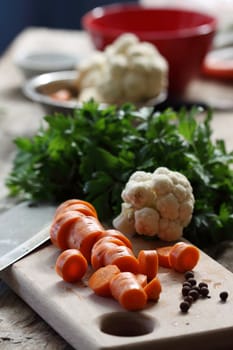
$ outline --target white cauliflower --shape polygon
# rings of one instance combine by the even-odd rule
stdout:
[[[192,187],[187,178],[182,174],[164,167],[159,167],[153,173],[149,173],[141,171],[134,172],[130,177],[121,194],[123,201],[121,214],[113,220],[113,226],[125,233],[136,233],[148,236],[157,236],[161,239],[167,241],[174,241],[180,238],[183,234],[183,230],[191,221],[194,205],[194,199]],[[126,207],[130,209],[130,221],[131,225],[130,230],[124,231],[124,226],[127,221],[127,217],[124,213]]]
[[[112,44],[108,46],[101,52],[97,52],[84,61],[80,63],[78,71],[79,75],[77,81],[78,88],[81,93],[81,96],[85,96],[84,90],[91,87],[97,90],[99,94],[93,94],[101,99],[97,102],[114,103],[119,103],[126,102],[139,103],[155,97],[166,89],[168,80],[168,64],[164,57],[158,51],[155,46],[147,42],[140,42],[138,38],[134,34],[126,33],[117,38]]]

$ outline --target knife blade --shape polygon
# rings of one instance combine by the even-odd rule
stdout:
[[[49,227],[55,211],[55,207],[49,205],[31,206],[26,201],[12,208],[0,215],[0,272],[15,262],[31,252],[47,241],[49,240]]]

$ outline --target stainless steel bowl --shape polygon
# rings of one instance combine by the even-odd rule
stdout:
[[[27,81],[26,82],[23,87],[23,92],[25,96],[31,100],[40,104],[44,107],[46,111],[51,112],[71,113],[77,108],[81,107],[82,102],[78,101],[78,91],[76,86],[76,82],[78,78],[78,71],[63,71],[61,72],[53,72],[40,75],[33,78]],[[68,89],[73,97],[67,101],[59,101],[49,96],[50,95],[56,92],[61,89]],[[166,90],[164,91],[154,98],[139,105],[139,107],[144,106],[155,106],[162,102],[166,100],[167,96]],[[107,104],[103,102],[101,105],[106,106]]]

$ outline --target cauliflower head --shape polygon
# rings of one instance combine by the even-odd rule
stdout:
[[[140,171],[136,171],[131,175],[122,192],[121,195],[123,201],[121,214],[113,220],[113,225],[116,229],[120,229],[124,233],[136,233],[140,235],[151,236],[156,236],[165,241],[174,241],[180,238],[183,234],[183,230],[191,221],[195,201],[192,187],[188,179],[182,174],[176,171],[172,171],[165,167],[159,167],[152,173]],[[130,227],[130,229],[124,231],[124,227]]]
[[[147,42],[140,42],[136,35],[129,33],[125,33],[118,37],[112,44],[107,46],[104,51],[95,53],[79,65],[79,76],[77,80],[78,89],[81,92],[80,97],[87,98],[89,93],[100,99],[98,102],[113,103],[119,103],[126,102],[139,103],[153,98],[166,89],[168,81],[168,64],[164,57],[159,53],[155,46]],[[98,94],[93,91],[97,90]]]

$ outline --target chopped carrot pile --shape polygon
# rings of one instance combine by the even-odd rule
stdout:
[[[198,263],[200,254],[198,248],[186,242],[179,242],[175,244],[154,249],[141,249],[136,257],[133,251],[132,243],[124,234],[117,230],[113,229],[105,229],[99,220],[97,213],[94,207],[91,203],[77,199],[70,199],[60,204],[57,208],[51,225],[50,232],[51,242],[62,251],[58,257],[55,266],[56,272],[65,282],[75,282],[83,278],[86,273],[88,268],[89,263],[93,270],[92,274],[88,280],[88,285],[93,291],[96,294],[103,297],[111,297],[118,301],[121,306],[127,310],[133,311],[143,309],[148,301],[158,302],[162,289],[162,287],[158,276],[159,266],[169,268],[181,273],[192,270]]]

